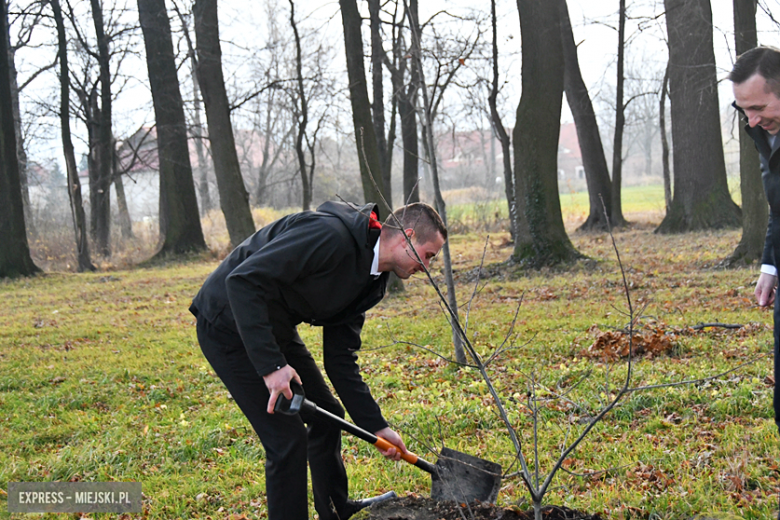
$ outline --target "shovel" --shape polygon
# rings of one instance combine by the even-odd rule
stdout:
[[[498,464],[447,448],[443,448],[435,465],[410,452],[400,454],[402,459],[432,475],[431,497],[435,500],[452,500],[462,503],[469,503],[475,500],[487,503],[495,503],[501,483],[502,467]],[[314,403],[306,399],[303,388],[292,380],[290,384],[293,394],[292,401],[280,394],[273,411],[288,415],[294,415],[302,411],[319,416],[339,425],[342,429],[383,450],[396,447],[399,454],[401,450],[389,442],[319,407]]]

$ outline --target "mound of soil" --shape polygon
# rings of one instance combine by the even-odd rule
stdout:
[[[463,518],[478,520],[534,520],[533,510],[523,511],[502,508],[477,502],[467,505],[457,503],[453,501],[436,501],[429,498],[417,496],[406,496],[382,502],[360,512],[350,520],[463,520]],[[542,519],[547,520],[604,520],[598,514],[592,515],[562,507],[546,506],[542,512]]]

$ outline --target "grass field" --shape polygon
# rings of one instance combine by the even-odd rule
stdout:
[[[15,481],[142,481],[145,503],[142,518],[265,518],[263,448],[197,348],[189,301],[217,262],[204,260],[188,264],[87,274],[54,274],[0,283],[0,490]],[[756,269],[719,270],[715,265],[733,249],[741,236],[738,231],[656,236],[648,224],[615,233],[635,308],[644,309],[637,331],[670,340],[670,352],[635,359],[632,386],[705,378],[751,363],[707,382],[630,394],[565,462],[545,502],[603,514],[607,519],[685,519],[701,513],[718,518],[768,519],[776,515],[779,489],[777,429],[772,420],[771,311],[757,308],[751,298]],[[523,299],[508,344],[516,346],[491,364],[491,374],[523,443],[525,458],[534,463],[533,426],[528,399],[529,381],[536,380],[535,393],[541,400],[538,447],[540,472],[546,472],[563,445],[577,434],[623,381],[627,364],[586,357],[587,350],[601,333],[625,327],[627,303],[609,236],[571,234],[575,246],[591,259],[567,268],[522,272],[500,263],[510,257],[504,233],[454,235],[451,240],[462,314],[470,307],[468,335],[485,357],[503,343]],[[364,374],[389,421],[403,434],[410,449],[434,459],[426,447],[446,446],[501,463],[508,473],[515,472],[511,442],[477,373],[467,368],[458,370],[421,346],[450,357],[451,334],[431,286],[417,277],[402,295],[389,297],[369,313],[360,360]],[[389,490],[428,494],[430,478],[412,466],[385,461],[374,449],[345,435],[344,451],[353,497],[365,497]],[[623,203],[629,221],[652,222],[646,216],[663,209],[645,187]],[[505,478],[498,502],[506,506],[528,507],[527,496],[518,477]],[[573,227],[588,202],[577,195],[563,198],[568,227]],[[321,358],[320,330],[304,325],[298,329],[317,359]],[[487,277],[470,306],[475,271],[486,245]],[[738,329],[690,327],[713,322],[745,325]],[[7,518],[6,496],[0,491],[0,517]],[[43,518],[80,517],[49,514]],[[554,398],[566,391],[568,400]]]

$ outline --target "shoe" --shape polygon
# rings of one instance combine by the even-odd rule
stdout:
[[[388,492],[374,497],[358,500],[349,500],[347,504],[345,517],[340,520],[346,520],[361,510],[374,505],[397,497],[396,491],[390,491]]]

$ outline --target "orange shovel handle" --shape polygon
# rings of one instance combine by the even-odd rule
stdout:
[[[401,449],[388,441],[380,437],[377,437],[377,441],[373,444],[380,449],[386,451],[391,448],[395,448],[401,455],[402,459],[412,464],[416,464],[418,460],[418,456],[412,452],[408,452],[404,453]]]

